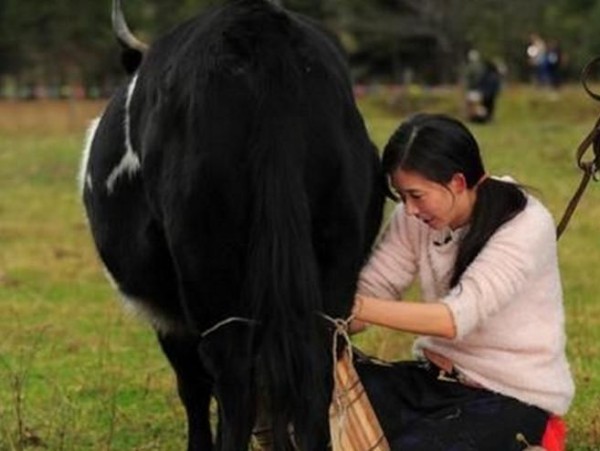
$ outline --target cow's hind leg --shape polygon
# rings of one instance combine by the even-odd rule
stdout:
[[[199,347],[201,359],[215,380],[214,393],[219,405],[219,419],[217,435],[217,449],[221,451],[236,451],[248,449],[252,430],[255,423],[256,413],[256,394],[253,376],[253,357],[251,353],[253,336],[251,330],[252,326],[242,323],[230,323],[202,340]]]
[[[191,337],[186,337],[170,335],[165,335],[158,333],[158,339],[163,351],[171,364],[176,374],[179,395],[185,408],[188,420],[188,451],[209,451],[213,449],[209,409],[213,383],[200,361],[198,354],[198,340]]]

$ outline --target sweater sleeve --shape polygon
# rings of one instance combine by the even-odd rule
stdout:
[[[538,202],[530,199],[528,207],[513,219],[499,228],[463,274],[459,283],[441,301],[449,307],[453,315],[457,333],[455,339],[461,339],[486,321],[491,316],[518,297],[519,293],[525,289],[529,279],[539,271],[543,271],[549,262],[555,261],[551,254],[556,252],[556,237],[553,219],[548,211]]]
[[[416,241],[409,235],[416,233],[410,229],[410,218],[405,214],[403,204],[398,204],[379,242],[376,246],[369,260],[361,272],[358,284],[358,292],[364,295],[376,297],[383,299],[400,299],[404,290],[410,285],[417,271],[417,258],[414,248]]]

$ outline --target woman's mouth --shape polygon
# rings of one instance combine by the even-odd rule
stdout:
[[[429,227],[435,229],[439,228],[437,227],[436,226],[436,218],[432,217],[428,217],[430,218],[419,218],[421,221]]]

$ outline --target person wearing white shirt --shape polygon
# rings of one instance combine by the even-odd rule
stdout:
[[[382,365],[359,361],[355,364],[393,449],[412,450],[522,450],[524,443],[541,444],[550,419],[566,414],[574,394],[574,385],[565,353],[566,340],[564,311],[553,218],[544,206],[511,179],[487,176],[476,140],[462,123],[445,115],[418,114],[400,125],[385,147],[382,163],[389,178],[390,192],[401,200],[360,276],[354,310],[353,330],[370,323],[416,334],[413,361]],[[415,279],[419,283],[422,302],[405,302],[403,294]]]

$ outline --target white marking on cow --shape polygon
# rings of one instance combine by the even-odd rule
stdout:
[[[148,306],[148,303],[143,300],[127,294],[122,291],[114,277],[107,267],[103,265],[104,273],[109,282],[113,288],[118,294],[126,313],[131,316],[147,322],[157,331],[164,333],[177,333],[185,329],[183,324],[175,322],[165,317]]]
[[[148,303],[143,300],[133,297],[127,295],[122,292],[120,292],[121,297],[124,308],[127,313],[148,323],[158,332],[174,334],[185,330],[183,323],[177,323],[163,316],[148,306]]]
[[[114,186],[118,178],[125,173],[131,177],[139,170],[141,166],[139,158],[134,152],[131,140],[130,111],[131,100],[137,83],[137,73],[133,78],[128,87],[127,97],[125,105],[125,121],[124,126],[126,151],[119,163],[111,172],[106,182],[106,186],[109,194],[114,190]]]
[[[92,143],[100,121],[100,116],[91,121],[86,133],[85,144],[80,165],[78,176],[78,184],[80,195],[82,195],[85,188],[91,191],[93,187],[91,174],[88,169],[88,165]]]

